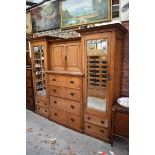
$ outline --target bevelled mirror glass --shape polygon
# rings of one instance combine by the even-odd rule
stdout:
[[[108,66],[107,58],[108,54],[108,40],[106,39],[98,39],[96,40],[87,40],[86,44],[87,46],[87,76],[86,74],[87,82],[87,87],[86,85],[87,91],[87,107],[95,110],[102,111],[106,112],[106,102],[107,104],[106,95],[107,82]]]
[[[35,72],[35,76],[36,88],[38,95],[45,96],[46,96],[45,80],[45,76],[44,61],[44,46],[37,46],[35,47],[34,48],[34,62]]]

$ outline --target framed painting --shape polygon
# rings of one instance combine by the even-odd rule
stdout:
[[[27,34],[31,34],[32,32],[32,21],[31,14],[32,13],[28,12],[26,14],[26,32]]]
[[[62,28],[79,26],[82,25],[86,25],[94,23],[98,23],[111,20],[112,4],[111,0],[73,0],[61,0],[61,26]]]
[[[119,6],[120,10],[119,13],[120,11],[120,19],[123,23],[123,21],[128,21],[129,19],[129,0],[120,0],[120,8]]]
[[[53,0],[49,2],[47,2],[31,10],[32,18],[32,28],[33,32],[38,32],[48,30],[60,28],[60,17],[59,4],[60,6],[59,0]]]

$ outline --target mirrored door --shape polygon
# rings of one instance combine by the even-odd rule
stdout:
[[[42,96],[46,96],[45,80],[45,75],[44,60],[44,46],[35,46],[33,52],[34,50],[34,67],[35,79],[37,94]]]
[[[108,77],[108,39],[98,39],[94,40],[87,40],[86,43],[87,48],[86,46],[87,53],[86,51],[87,57],[87,65],[86,69],[87,69],[86,81],[87,85],[86,84],[87,90],[87,108],[88,108],[100,111],[105,112],[107,108],[107,97]]]

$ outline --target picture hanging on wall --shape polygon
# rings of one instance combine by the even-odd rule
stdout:
[[[59,0],[53,0],[49,2],[47,2],[31,10],[32,16],[32,26],[33,32],[38,32],[48,30],[60,28],[60,21],[59,4]]]
[[[111,20],[111,0],[73,0],[62,0],[61,3],[61,27],[63,28],[84,25],[95,23],[97,23]]]
[[[32,32],[32,21],[31,14],[32,13],[28,12],[26,14],[26,32],[27,34],[31,34]]]

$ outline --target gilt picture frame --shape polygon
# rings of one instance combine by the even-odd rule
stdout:
[[[100,23],[106,21],[111,21],[112,15],[112,0],[73,0],[61,0],[60,5],[61,24],[61,28],[77,27],[82,25],[86,25],[96,23]]]

